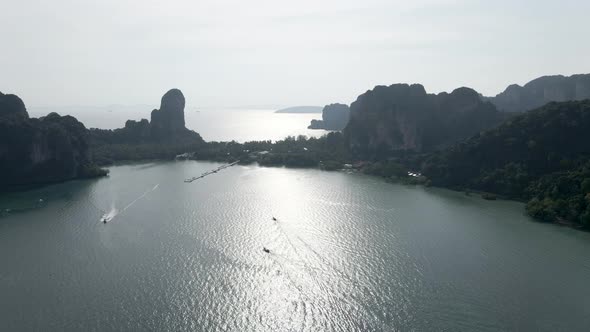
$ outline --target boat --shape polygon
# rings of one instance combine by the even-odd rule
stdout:
[[[263,251],[266,253],[270,253],[270,250],[268,248],[264,247],[263,246]]]
[[[273,215],[272,219],[273,221],[277,221],[277,220]]]

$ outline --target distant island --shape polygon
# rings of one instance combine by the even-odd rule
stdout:
[[[323,108],[320,106],[293,106],[295,107],[290,107],[282,109],[275,111],[275,113],[321,113]]]
[[[335,104],[326,105],[322,111],[322,120],[312,120],[307,129],[316,129],[333,130],[338,131],[343,130],[346,126],[349,120],[349,116],[350,112],[349,106],[344,104],[335,103]]]

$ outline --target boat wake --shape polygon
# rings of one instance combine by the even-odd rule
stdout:
[[[159,184],[157,184],[151,189],[146,191],[130,203],[126,206],[119,212],[118,211],[117,215],[122,213],[132,206],[138,201],[143,198],[148,194],[156,190],[159,186]]]
[[[111,207],[109,211],[104,213],[101,219],[104,222],[109,222],[119,213],[118,209],[116,209],[114,202],[114,200],[111,205]]]
[[[112,203],[110,211],[106,213],[105,212],[101,218],[101,219],[104,223],[109,222],[115,218],[117,216],[121,214],[140,200],[150,193],[156,190],[159,186],[159,184],[155,184],[154,187],[146,191],[127,205],[122,209],[121,210],[117,209],[114,205],[114,202]]]

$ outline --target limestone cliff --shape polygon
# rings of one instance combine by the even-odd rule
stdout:
[[[499,110],[511,112],[521,112],[533,109],[544,105],[550,102],[573,101],[577,100],[590,99],[590,74],[580,74],[567,77],[562,75],[548,76],[543,76],[529,82],[523,86],[514,84],[507,87],[505,91],[493,97],[486,98],[496,105]]]
[[[184,115],[185,99],[181,91],[177,89],[172,89],[165,93],[161,100],[161,104],[160,109],[153,110],[151,114],[151,134],[154,139],[167,139],[175,136],[182,132],[186,131]]]
[[[151,113],[151,122],[146,119],[140,121],[128,120],[123,128],[113,130],[91,129],[91,135],[94,145],[113,144],[169,144],[201,142],[203,141],[199,134],[186,128],[184,115],[185,99],[181,91],[177,89],[171,89],[162,96],[160,109],[154,109]]]
[[[359,96],[350,108],[350,119],[344,131],[345,136],[351,149],[357,153],[373,155],[386,155],[394,151],[407,150],[420,152],[440,148],[469,137],[483,130],[498,124],[504,116],[489,102],[482,101],[477,92],[468,88],[459,88],[450,93],[428,94],[422,85],[395,84],[390,86],[378,86]]]
[[[11,186],[56,182],[75,178],[106,174],[93,166],[88,155],[88,134],[84,125],[71,116],[61,116],[56,113],[52,113],[39,119],[29,117],[24,104],[20,98],[14,95],[5,95],[0,92],[0,190],[5,189]]]

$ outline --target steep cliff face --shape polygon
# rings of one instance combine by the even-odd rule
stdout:
[[[181,91],[177,89],[172,89],[165,93],[161,100],[161,104],[160,109],[153,110],[151,114],[151,128],[152,136],[157,139],[164,139],[172,137],[186,130],[185,125],[184,113],[185,103],[185,99]]]
[[[181,91],[177,89],[171,89],[162,97],[160,109],[156,109],[151,112],[151,122],[146,119],[140,121],[128,120],[123,128],[113,130],[91,129],[91,136],[94,145],[113,144],[149,144],[158,143],[168,144],[202,142],[203,140],[199,134],[186,128],[184,115],[185,99]]]
[[[566,77],[561,75],[549,76],[544,76],[533,80],[521,87],[515,84],[511,85],[503,92],[494,97],[487,98],[488,100],[495,104],[499,110],[511,112],[521,112],[542,106],[549,102],[555,101],[556,102],[581,100],[590,98],[590,74],[579,74]]]
[[[405,150],[418,151],[428,151],[443,147],[470,136],[499,123],[503,117],[492,104],[482,101],[476,91],[468,88],[459,88],[451,93],[427,94],[423,86],[418,84],[409,85],[405,84],[396,84],[389,86],[378,86],[359,96],[350,108],[350,119],[344,131],[346,138],[351,149],[357,153],[375,155],[385,155],[394,151]]]
[[[10,94],[5,95],[0,91],[0,116],[4,120],[13,120],[28,119],[29,117],[25,107],[24,103],[18,96]]]
[[[339,131],[344,129],[348,123],[350,111],[348,105],[336,103],[334,104],[326,105],[322,111],[322,120],[312,120],[309,129],[319,129],[332,130]]]
[[[124,130],[126,131],[130,138],[136,139],[139,142],[144,141],[150,139],[151,133],[151,127],[149,121],[146,119],[141,119],[140,121],[128,120],[125,124]]]
[[[13,185],[34,184],[54,182],[77,178],[105,174],[94,169],[88,154],[88,134],[84,125],[71,116],[63,116],[53,113],[38,119],[30,118],[21,99],[14,95],[6,95],[0,94],[0,189]]]

